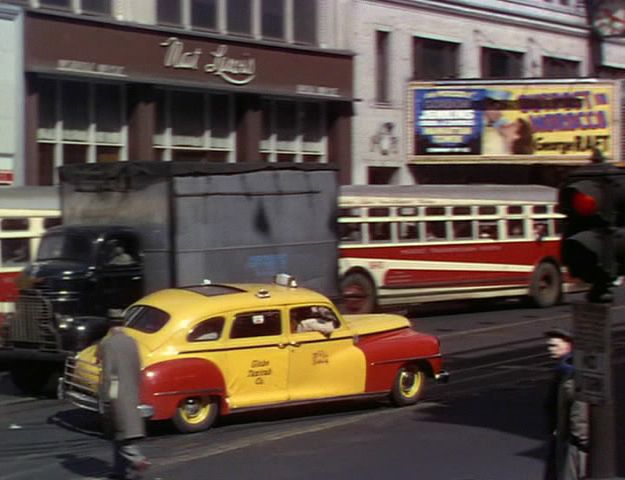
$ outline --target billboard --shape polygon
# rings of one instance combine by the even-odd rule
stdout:
[[[581,81],[577,82],[531,81],[514,83],[489,83],[449,82],[438,84],[412,83],[409,89],[409,123],[408,156],[417,163],[424,160],[451,161],[487,160],[520,162],[587,160],[593,148],[597,148],[609,159],[617,156],[617,136],[620,129],[620,117],[617,113],[620,96],[615,82]]]

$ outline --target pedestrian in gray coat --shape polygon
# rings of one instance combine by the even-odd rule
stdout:
[[[136,441],[145,436],[145,425],[138,408],[141,377],[141,361],[135,340],[124,332],[123,328],[116,327],[101,341],[98,351],[98,356],[101,363],[101,377],[100,388],[101,410],[111,428],[113,437],[114,462],[112,478],[127,480],[133,480],[140,479],[143,471],[150,464],[136,445]]]
[[[588,406],[575,397],[573,358],[573,338],[567,331],[557,329],[546,332],[549,354],[557,363],[545,403],[548,422],[549,439],[548,444],[548,454],[544,476],[544,480],[577,480],[585,477],[587,452],[589,439]]]

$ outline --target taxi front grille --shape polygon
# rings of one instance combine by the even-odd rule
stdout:
[[[95,363],[87,362],[71,356],[66,359],[62,383],[63,381],[64,396],[70,400],[75,405],[81,408],[94,411],[98,411],[98,390],[100,371],[99,367]]]
[[[35,293],[31,294],[21,294],[16,304],[15,314],[10,324],[7,341],[15,346],[26,348],[35,348],[46,351],[55,351],[59,349],[59,345],[58,336],[54,328],[54,318],[52,302],[40,294]]]

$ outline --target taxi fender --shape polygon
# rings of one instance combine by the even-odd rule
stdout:
[[[195,397],[220,397],[220,413],[227,413],[227,406],[224,400],[225,396],[225,382],[222,372],[215,363],[204,359],[194,358],[186,358],[160,362],[144,368],[142,372],[141,397],[141,403],[151,405],[154,409],[154,415],[150,418],[157,420],[169,419],[173,417],[180,402],[186,398]]]

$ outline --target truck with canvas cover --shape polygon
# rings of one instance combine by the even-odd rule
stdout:
[[[15,384],[26,392],[36,393],[52,389],[65,358],[101,338],[116,321],[121,319],[124,308],[144,295],[169,287],[228,282],[269,282],[276,274],[287,272],[296,276],[300,284],[332,297],[337,293],[338,240],[336,222],[338,188],[336,170],[328,166],[297,164],[210,164],[195,162],[121,162],[112,164],[91,164],[60,167],[62,225],[48,230],[42,238],[36,259],[27,266],[18,280],[20,290],[14,314],[6,319],[0,333],[0,362],[8,366]]]

